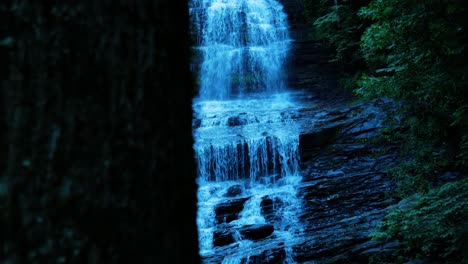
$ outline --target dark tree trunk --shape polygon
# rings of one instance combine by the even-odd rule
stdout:
[[[189,70],[188,7],[186,1],[152,0],[128,1],[78,1],[35,1],[7,0],[0,3],[0,235],[0,263],[199,263],[196,223],[196,197],[195,168],[191,127],[193,85]]]

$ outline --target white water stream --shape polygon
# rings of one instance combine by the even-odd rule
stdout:
[[[199,233],[200,253],[206,263],[211,259],[222,259],[222,263],[234,263],[249,262],[252,257],[265,256],[264,251],[279,249],[284,263],[295,263],[290,241],[303,230],[298,218],[302,206],[296,195],[296,187],[300,180],[299,130],[292,117],[297,113],[298,106],[285,86],[284,64],[288,54],[290,41],[286,16],[279,1],[269,0],[191,0],[190,7],[193,34],[196,42],[194,49],[199,59],[195,69],[199,83],[199,96],[193,100],[194,118],[193,134],[195,141],[194,147],[198,171],[198,211],[197,222]],[[246,200],[235,219],[221,225],[216,218],[216,206],[240,199]],[[272,234],[258,241],[245,238],[238,230],[253,224],[264,225],[271,224],[275,228]],[[234,241],[223,246],[215,246],[214,240],[217,229],[230,232]],[[265,212],[267,202],[273,211]],[[237,192],[229,194],[230,188],[236,188]]]

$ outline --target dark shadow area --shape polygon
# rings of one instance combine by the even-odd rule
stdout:
[[[152,0],[130,1],[35,1],[5,0],[0,3],[0,243],[0,263],[199,263],[196,223],[196,190],[191,128],[193,84],[189,69],[188,5],[185,1]]]

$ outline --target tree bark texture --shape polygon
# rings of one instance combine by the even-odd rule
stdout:
[[[196,223],[196,199],[195,166],[192,146],[193,140],[191,131],[193,84],[189,69],[188,8],[186,1],[153,0],[97,1],[86,0],[48,1],[2,0],[0,4],[0,246],[0,263],[199,263]]]

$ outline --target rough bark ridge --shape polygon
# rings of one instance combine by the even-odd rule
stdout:
[[[137,1],[39,1],[5,0],[0,2],[0,108],[0,229],[0,263],[195,263],[199,262],[196,227],[196,191],[191,129],[193,84],[189,74],[188,11],[187,3],[183,1],[149,0]],[[182,219],[175,214],[184,212]]]

